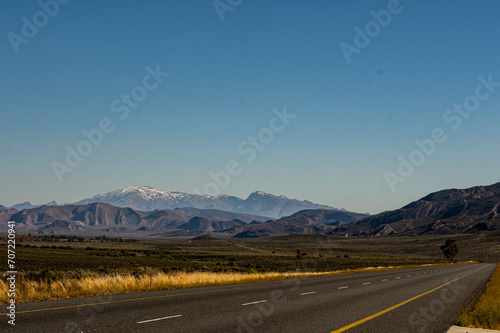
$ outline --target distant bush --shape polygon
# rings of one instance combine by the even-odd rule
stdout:
[[[443,254],[447,260],[452,261],[457,255],[459,251],[459,247],[455,240],[446,240],[445,244],[439,248],[443,251]]]

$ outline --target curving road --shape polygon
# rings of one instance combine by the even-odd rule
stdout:
[[[402,332],[412,332],[441,333],[454,323],[461,310],[482,288],[495,269],[497,264],[460,264],[458,265],[432,266],[400,270],[372,272],[238,285],[210,287],[88,298],[20,304],[17,309],[16,326],[7,325],[7,316],[3,314],[0,330],[16,332],[82,332],[86,333],[103,332],[297,332]]]

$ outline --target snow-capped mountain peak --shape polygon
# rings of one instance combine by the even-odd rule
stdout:
[[[239,213],[259,215],[274,218],[279,218],[283,216],[287,216],[304,209],[335,209],[328,206],[315,204],[311,202],[289,199],[283,195],[277,196],[260,191],[255,192],[249,195],[248,199],[243,199],[225,194],[214,196],[198,194],[191,194],[181,191],[174,191],[170,192],[159,190],[149,186],[131,186],[125,188],[94,196],[74,203],[79,205],[98,202],[102,202],[121,207],[129,207],[136,210],[149,211],[160,209],[172,209],[185,207],[189,207],[201,209],[216,209]]]

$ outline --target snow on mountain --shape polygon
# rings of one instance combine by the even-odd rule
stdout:
[[[216,209],[239,213],[251,214],[277,218],[290,215],[298,211],[305,209],[335,209],[328,206],[315,204],[308,201],[301,201],[293,199],[289,199],[283,195],[277,196],[260,191],[254,192],[245,200],[234,196],[224,195],[213,196],[197,194],[191,194],[180,191],[169,192],[160,190],[147,186],[133,186],[117,190],[103,194],[99,194],[93,197],[76,202],[73,204],[81,205],[90,203],[101,202],[110,204],[119,207],[129,207],[136,210],[149,211],[157,209],[172,209],[185,207],[189,207],[201,209]]]

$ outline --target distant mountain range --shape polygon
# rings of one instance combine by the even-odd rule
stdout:
[[[345,211],[321,209],[300,211],[290,217],[276,221],[263,216],[231,212],[214,209],[201,209],[189,207],[162,210],[142,211],[126,207],[117,207],[106,203],[99,202],[79,205],[44,206],[20,210],[0,206],[0,226],[10,220],[16,222],[16,231],[21,232],[51,234],[105,234],[137,236],[141,237],[155,235],[168,237],[187,236],[195,236],[207,233],[214,233],[221,237],[245,236],[252,237],[267,237],[292,233],[324,233],[331,230],[334,225],[355,221],[367,215]]]
[[[207,233],[217,234],[221,237],[266,237],[296,233],[323,233],[331,231],[332,227],[348,221],[356,220],[365,215],[340,211],[317,210],[318,222],[314,221],[314,210],[299,212],[294,216],[276,221],[261,216],[210,209],[184,208],[178,208],[171,210],[140,211],[129,208],[116,207],[105,203],[92,203],[83,205],[45,206],[20,210],[0,207],[0,225],[4,225],[9,221],[15,221],[17,232],[49,234],[75,234],[90,235],[111,234],[117,236],[144,236],[158,235],[167,237],[188,236],[195,236]]]
[[[488,186],[478,186],[466,189],[449,189],[430,194],[397,210],[391,211],[368,217],[348,225],[341,225],[334,230],[333,234],[338,235],[365,236],[408,235],[468,233],[500,229],[500,183]]]
[[[16,231],[21,232],[27,232],[49,234],[101,234],[105,233],[124,234],[139,236],[146,236],[154,233],[178,230],[215,231],[243,225],[251,222],[258,223],[268,221],[266,217],[261,216],[215,210],[202,210],[194,208],[179,208],[171,210],[158,210],[147,212],[135,210],[131,208],[122,208],[103,203],[93,203],[84,205],[45,206],[19,211],[15,209],[6,209],[0,210],[0,225],[10,221],[16,221]]]
[[[145,187],[128,188],[84,200],[76,204],[58,206],[50,205],[21,210],[0,206],[0,226],[4,226],[9,220],[17,221],[16,231],[49,234],[108,234],[112,236],[124,235],[140,237],[154,236],[161,237],[194,237],[207,234],[224,238],[257,238],[296,234],[328,234],[336,236],[371,236],[447,234],[472,233],[500,229],[500,183],[489,186],[479,186],[466,189],[451,189],[430,194],[399,209],[372,216],[340,210],[330,209],[305,201],[300,201],[258,192],[253,193],[245,200],[228,196],[213,197],[176,192],[168,193]],[[150,210],[154,207],[169,205],[173,206],[187,204],[198,207],[188,207]],[[289,216],[273,219],[266,217],[272,215],[279,217],[286,212],[292,212]],[[128,207],[136,204],[149,210],[141,210]],[[96,200],[110,201],[114,203],[91,202]],[[240,211],[258,212],[255,214],[248,214]],[[214,207],[224,207],[227,209],[214,209]],[[298,209],[305,206],[314,208]]]
[[[258,191],[253,193],[246,199],[242,199],[234,196],[224,195],[213,196],[196,194],[191,194],[179,191],[169,192],[159,190],[146,186],[129,187],[104,194],[101,194],[73,203],[78,205],[97,202],[107,203],[119,207],[127,207],[144,211],[151,211],[157,209],[172,209],[184,207],[191,207],[201,209],[214,209],[247,214],[259,215],[274,218],[278,218],[290,215],[298,211],[305,209],[336,209],[328,206],[316,204],[309,201],[302,201],[288,198],[284,196],[277,196]]]
[[[352,223],[368,216],[369,215],[344,211],[319,209],[313,210],[304,210],[278,220],[258,225],[247,225],[243,227],[234,227],[233,230],[225,230],[234,233],[234,238],[253,238],[272,237],[293,234],[329,234],[333,232],[336,226]]]
[[[40,207],[45,205],[46,206],[51,206],[58,205],[55,201],[42,205],[33,205],[28,201],[25,202],[16,204],[12,206],[8,207],[10,209],[15,209],[19,211],[25,209],[30,209]],[[0,209],[1,211],[1,207],[8,208],[0,205]]]
[[[256,221],[243,225],[238,225],[225,229],[221,229],[211,232],[213,236],[220,237],[249,238],[255,238],[272,237],[293,234],[327,234],[332,233],[336,226],[356,221],[369,215],[345,211],[318,209],[316,210],[306,210],[300,211],[288,217],[273,221],[271,220],[264,223],[259,223]],[[181,236],[188,236],[186,232],[173,231],[161,234],[170,237]],[[191,229],[191,235],[195,232],[202,234],[199,229]]]
[[[309,201],[302,201],[294,199],[290,199],[284,196],[277,196],[258,191],[253,193],[246,199],[242,199],[234,196],[224,195],[213,196],[196,194],[190,194],[185,192],[177,191],[170,192],[158,190],[147,186],[133,186],[103,194],[99,194],[95,196],[72,203],[72,205],[83,205],[91,203],[106,203],[118,207],[126,207],[142,211],[148,211],[180,208],[187,207],[202,209],[214,209],[232,212],[265,216],[271,218],[280,218],[284,216],[288,216],[298,211],[306,209],[336,209],[329,206],[316,204]],[[41,207],[42,205],[33,205],[27,201],[10,207],[19,210]],[[54,206],[59,205],[54,201],[44,205],[49,206]]]

